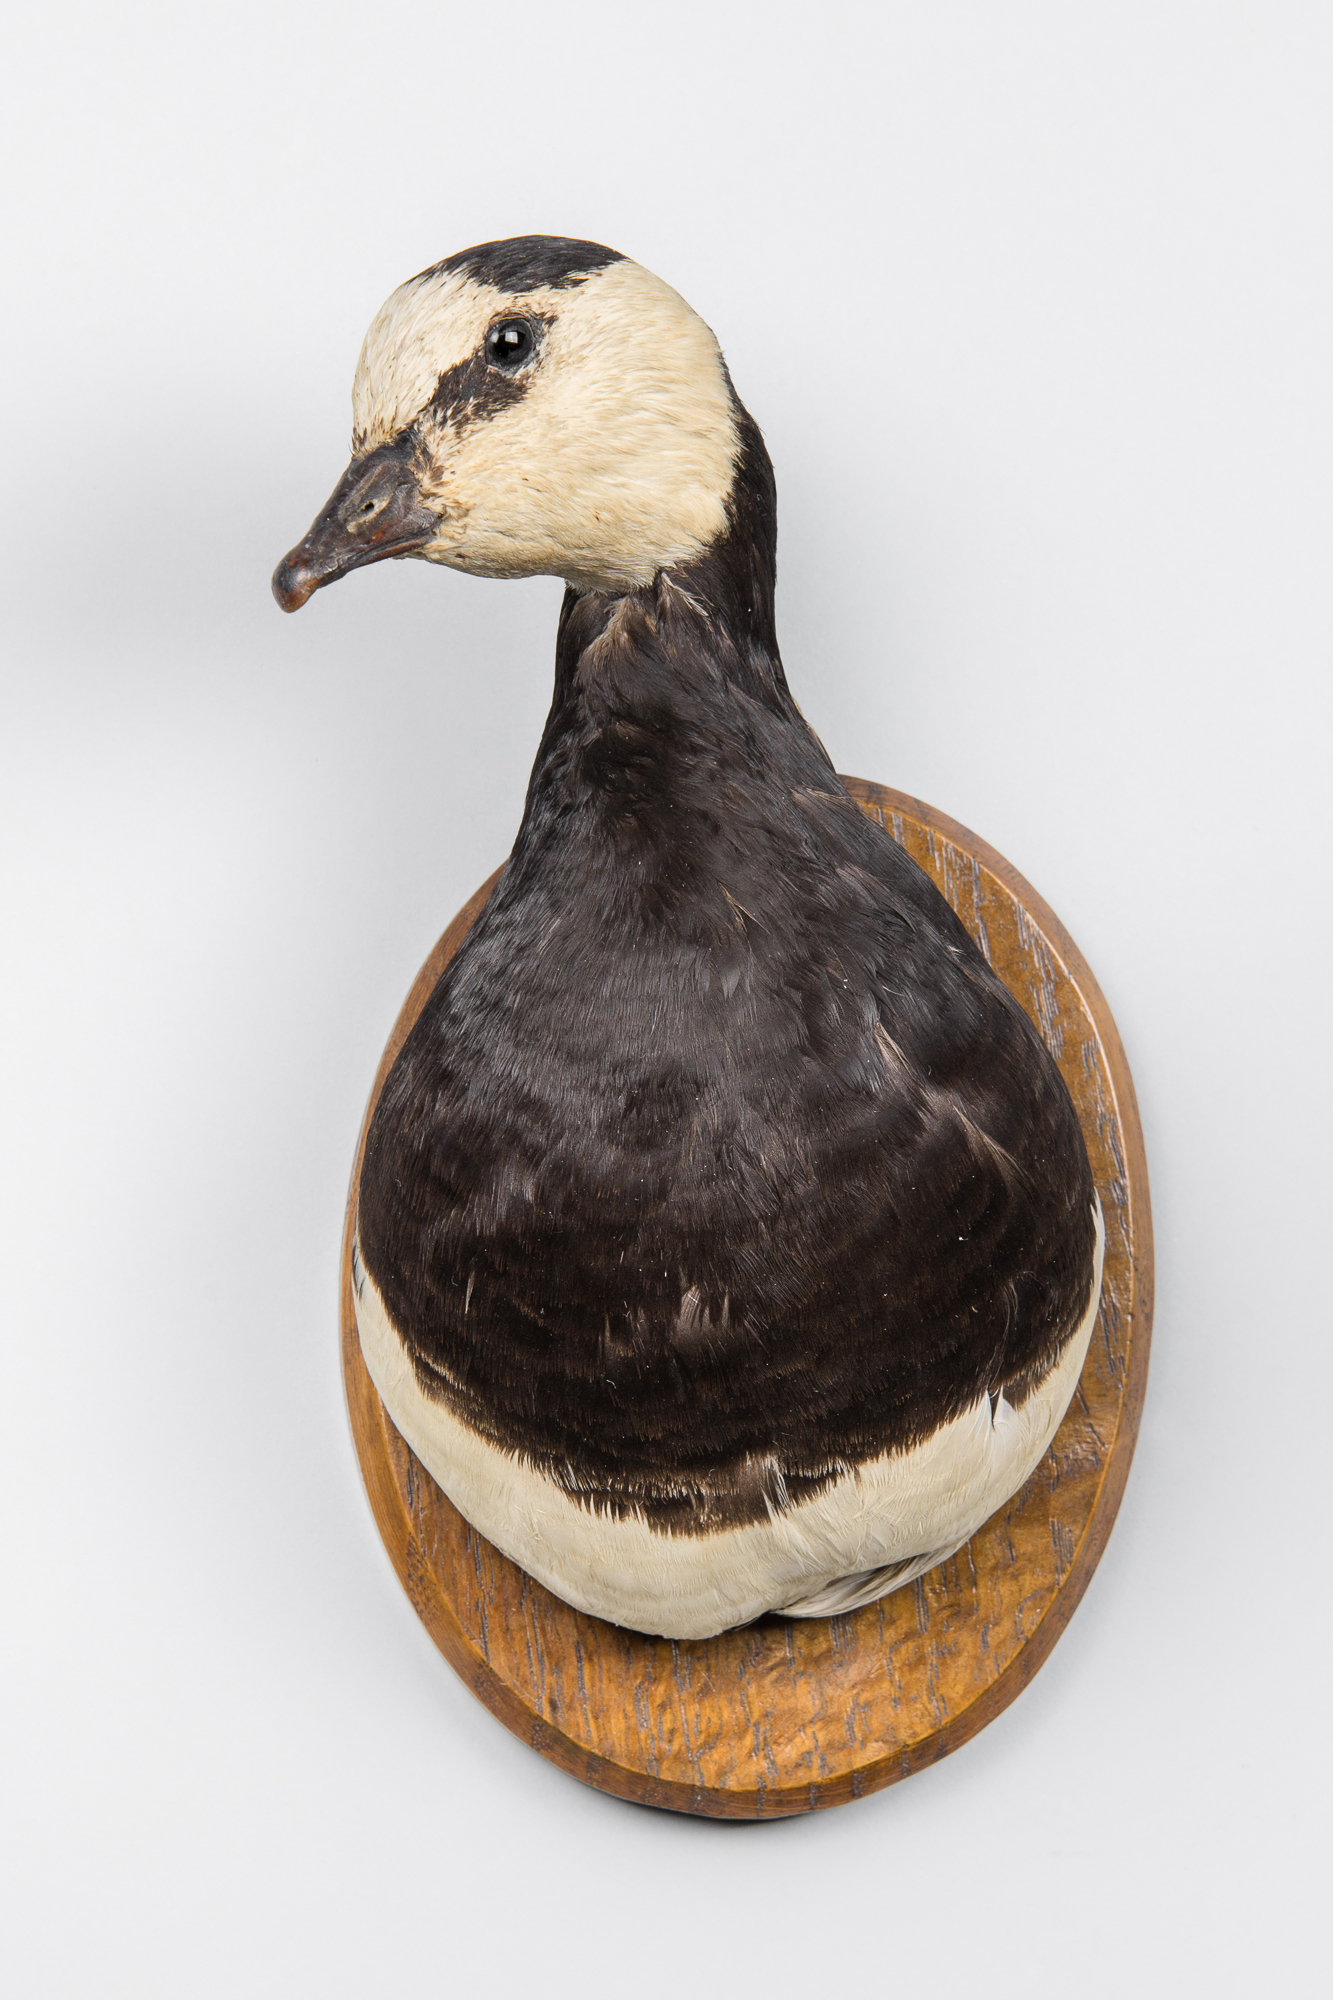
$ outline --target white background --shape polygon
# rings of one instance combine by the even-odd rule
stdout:
[[[9,26],[3,60],[4,695],[2,1632],[4,1985],[14,1995],[359,1995],[372,1992],[675,1996],[847,1989],[939,1995],[1313,1993],[1323,1987],[1328,1679],[1328,753],[1333,15],[1317,4],[532,5],[73,5]],[[548,695],[558,583],[482,584],[413,563],[367,570],[283,619],[267,581],[343,468],[351,372],[365,323],[397,281],[465,243],[532,230],[603,239],[665,275],[711,322],[776,460],[781,501],[780,623],[791,685],[840,767],[917,792],[990,838],[1056,906],[1103,982],[1135,1070],[1153,1177],[1160,1285],[1149,1402],[1121,1520],[1080,1612],[1032,1688],[968,1749],[871,1801],[792,1824],[731,1828],[631,1808],[589,1792],[505,1734],[437,1657],[378,1545],[346,1431],[334,1337],[341,1200],[366,1090],[396,1008],[442,924],[508,850]]]

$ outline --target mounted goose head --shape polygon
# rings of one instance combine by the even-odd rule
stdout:
[[[482,245],[449,258],[398,288],[376,315],[364,342],[353,386],[353,458],[324,510],[274,574],[273,591],[283,609],[294,612],[321,586],[360,566],[391,557],[417,556],[480,576],[562,576],[576,591],[632,589],[704,551],[726,528],[744,420],[714,335],[678,294],[644,268],[592,242],[536,236]]]

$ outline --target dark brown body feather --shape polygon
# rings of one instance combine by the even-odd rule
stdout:
[[[810,1494],[845,1467],[920,1440],[987,1390],[1017,1401],[1051,1364],[1086,1307],[1094,1259],[1093,1186],[1078,1121],[1052,1058],[930,881],[847,796],[788,693],[773,632],[774,493],[763,444],[747,418],[730,534],[703,558],[626,597],[567,595],[561,617],[554,698],[515,847],[502,881],[423,1012],[389,1076],[369,1133],[358,1213],[361,1253],[428,1389],[489,1440],[522,1453],[571,1492],[677,1532],[735,1524]]]

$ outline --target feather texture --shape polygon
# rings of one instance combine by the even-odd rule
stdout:
[[[815,1617],[867,1601],[941,1559],[1011,1493],[1046,1447],[1073,1388],[1098,1300],[1102,1227],[1079,1123],[1052,1056],[935,887],[847,794],[788,692],[774,626],[776,511],[771,463],[709,331],[674,292],[630,261],[589,244],[531,237],[462,253],[399,289],[368,334],[354,392],[359,458],[274,587],[290,609],[328,578],[386,554],[414,553],[486,574],[564,574],[554,696],[514,849],[501,882],[428,1001],[390,1072],[367,1133],[358,1209],[357,1317],[370,1370],[394,1419],[474,1524],[574,1603],[647,1629],[694,1636],[775,1608]],[[492,360],[504,327],[519,327],[512,369]]]

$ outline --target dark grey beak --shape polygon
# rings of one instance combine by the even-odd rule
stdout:
[[[353,461],[305,537],[289,552],[272,576],[272,590],[280,608],[290,613],[300,608],[318,588],[363,565],[417,553],[431,541],[439,528],[438,514],[426,504],[409,462],[409,448],[403,441],[395,441]]]

